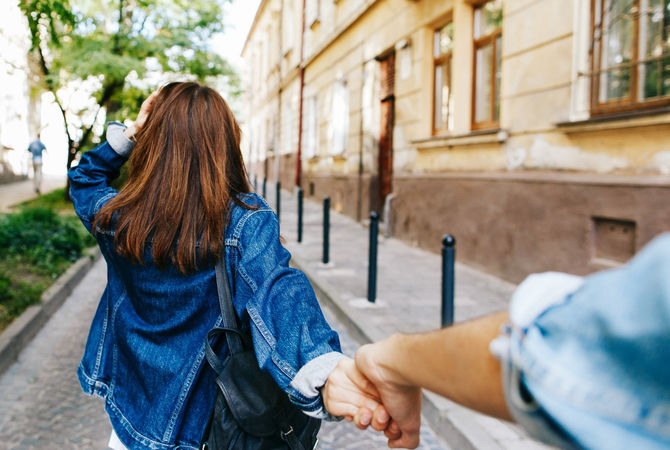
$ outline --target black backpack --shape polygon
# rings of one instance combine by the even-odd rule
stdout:
[[[243,334],[238,327],[225,266],[225,245],[224,251],[216,266],[216,278],[219,303],[223,320],[222,326],[209,331],[206,341],[206,356],[210,365],[217,374],[216,382],[217,390],[214,406],[201,443],[201,449],[206,450],[243,449],[248,450],[312,450],[316,444],[321,421],[308,416],[289,400],[288,395],[282,391],[271,376],[259,368],[253,349],[250,337]],[[230,354],[222,362],[212,349],[210,342],[216,337],[223,334],[226,338]]]

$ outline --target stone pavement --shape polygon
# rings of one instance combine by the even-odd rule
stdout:
[[[338,318],[358,342],[377,341],[397,332],[410,333],[440,328],[441,257],[437,254],[418,249],[396,239],[379,236],[378,261],[377,301],[373,305],[366,301],[369,236],[369,229],[342,214],[331,210],[330,261],[326,266],[322,262],[323,205],[305,198],[303,222],[303,243],[297,243],[297,195],[282,190],[280,214],[281,232],[293,257],[293,263],[307,273],[323,303],[330,305]],[[509,423],[478,414],[427,391],[422,411],[434,430],[454,448],[495,450],[510,449],[546,449],[547,447],[525,436],[521,429]],[[455,321],[459,322],[489,313],[505,309],[516,286],[457,262],[455,270]],[[276,207],[274,186],[268,185],[267,198],[272,207]],[[458,236],[455,256],[458,260]],[[440,249],[441,243],[436,241],[436,251]]]
[[[27,200],[29,200],[37,196],[34,190],[32,178],[27,180],[4,184],[0,184],[0,213],[10,212],[12,206]],[[45,175],[42,181],[41,192],[46,193],[58,188],[65,187],[66,183],[66,176],[61,176]]]
[[[0,378],[0,449],[105,449],[111,429],[101,400],[84,395],[81,391],[75,374],[83,349],[89,326],[106,282],[106,268],[104,260],[100,258],[67,300],[19,357],[17,362]],[[336,449],[386,449],[386,442],[383,436],[370,430],[363,433],[348,422],[324,423],[319,436],[319,449],[327,450]],[[340,334],[344,352],[352,355],[358,346],[326,310],[329,321]],[[422,432],[422,449],[431,450],[448,449],[427,426]]]

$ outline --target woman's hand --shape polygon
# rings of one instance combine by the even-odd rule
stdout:
[[[366,429],[370,424],[376,430],[381,431],[387,428],[390,418],[383,405],[380,404],[378,391],[372,384],[356,367],[352,359],[347,358],[341,360],[336,367],[330,374],[326,383],[321,391],[326,410],[332,415],[342,417],[349,421],[353,421],[359,429]]]
[[[159,91],[155,90],[150,96],[146,98],[142,104],[139,112],[137,118],[133,124],[126,128],[124,134],[130,139],[134,141],[134,137],[137,132],[141,129],[146,121],[149,114],[153,106],[155,100]]]

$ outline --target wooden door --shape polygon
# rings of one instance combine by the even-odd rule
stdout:
[[[378,164],[379,174],[379,198],[380,210],[383,208],[384,202],[387,195],[392,192],[393,166],[393,139],[394,117],[394,101],[395,53],[393,52],[386,56],[380,60],[381,68],[381,97],[380,114],[381,118],[380,131]]]

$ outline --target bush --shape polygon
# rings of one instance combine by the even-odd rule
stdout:
[[[0,217],[0,330],[28,306],[38,301],[42,293],[51,280],[63,273],[67,267],[81,256],[85,248],[95,245],[95,240],[85,229],[76,217],[71,215],[61,216],[49,207],[40,206],[36,207],[26,207],[19,212]]]
[[[45,207],[25,208],[18,213],[8,215],[0,220],[0,254],[15,258],[37,267],[43,271],[52,272],[57,269],[59,263],[67,261],[72,262],[80,257],[84,248],[95,244],[94,240],[74,217],[61,217],[51,209]]]

